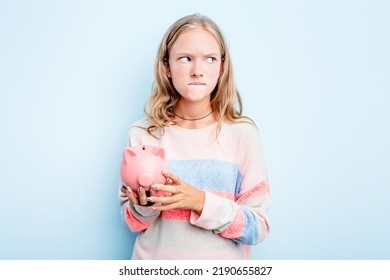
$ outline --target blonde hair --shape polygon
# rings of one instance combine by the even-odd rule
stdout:
[[[218,124],[217,129],[217,135],[220,130],[221,126],[223,120],[230,122],[248,122],[254,124],[252,120],[242,116],[242,100],[234,82],[232,63],[225,39],[217,25],[208,17],[199,14],[195,14],[181,18],[171,25],[165,34],[159,47],[154,68],[155,81],[154,81],[151,95],[148,100],[149,110],[147,110],[147,105],[145,105],[145,113],[151,124],[147,129],[148,133],[153,136],[153,131],[161,129],[164,134],[164,128],[170,124],[175,116],[173,111],[180,97],[166,71],[168,64],[169,55],[173,45],[183,32],[200,27],[212,34],[220,47],[222,64],[222,73],[219,78],[217,84],[210,97],[210,104]]]

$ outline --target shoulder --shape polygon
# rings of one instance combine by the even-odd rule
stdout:
[[[234,122],[224,123],[221,129],[221,133],[220,134],[222,138],[230,143],[234,143],[234,145],[240,147],[245,148],[245,151],[252,151],[261,148],[262,144],[260,133],[258,128],[255,123],[245,121],[243,122]]]
[[[128,134],[128,144],[129,146],[140,145],[157,145],[158,143],[157,139],[158,140],[160,136],[160,132],[158,131],[154,131],[153,133],[153,137],[150,133],[149,135],[148,128],[153,124],[147,119],[142,119],[133,123],[130,128]]]
[[[222,126],[222,130],[225,130],[227,133],[232,134],[243,136],[254,137],[258,135],[259,135],[259,131],[255,123],[248,120],[242,120],[244,121],[232,122],[224,122]]]
[[[147,129],[149,126],[149,122],[145,119],[141,119],[136,121],[130,126],[128,133],[128,144],[130,147],[130,143],[138,142],[138,139],[142,138],[146,133],[147,135]]]
[[[145,133],[146,132],[147,134],[147,128],[149,127],[149,123],[147,119],[142,119],[135,121],[130,127],[128,133],[129,137],[132,136],[137,135],[141,135]]]
[[[148,119],[144,118],[136,121],[132,124],[130,129],[136,128],[141,129],[147,129],[151,124],[151,123]]]

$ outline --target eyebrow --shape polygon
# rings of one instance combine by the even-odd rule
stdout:
[[[177,53],[173,54],[176,56],[191,56],[194,54],[187,52],[179,52]],[[204,56],[208,57],[215,56],[221,56],[223,55],[213,52],[209,53],[207,53],[202,56]]]

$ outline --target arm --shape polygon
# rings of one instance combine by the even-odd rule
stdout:
[[[208,227],[221,236],[232,240],[239,243],[253,245],[258,243],[264,240],[270,231],[268,216],[268,211],[270,204],[269,189],[269,181],[266,173],[265,158],[258,130],[254,126],[248,125],[241,133],[240,139],[238,143],[241,148],[238,152],[239,154],[239,167],[242,178],[241,184],[235,195],[234,201],[216,195],[212,193],[207,193],[202,215],[198,217],[192,215],[193,223],[201,227]],[[207,221],[212,218],[213,220]]]
[[[160,212],[149,208],[150,207],[139,205],[139,200],[120,183],[119,186],[119,202],[121,207],[121,211],[120,211],[122,222],[125,226],[129,227],[132,232],[138,232],[146,229],[150,227],[154,221],[158,218]]]
[[[270,202],[269,199],[269,181],[266,179],[260,183],[240,194],[235,202],[217,195],[210,192],[206,192],[204,207],[201,216],[192,211],[190,220],[192,224],[206,229],[211,230],[225,238],[229,238],[238,243],[253,245],[258,243],[265,239],[269,231],[269,224],[267,214]]]

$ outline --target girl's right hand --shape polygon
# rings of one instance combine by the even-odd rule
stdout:
[[[144,188],[139,186],[137,194],[135,191],[134,191],[128,186],[122,185],[121,192],[126,195],[132,206],[133,205],[139,205],[146,206],[148,203],[146,193]],[[153,190],[151,187],[150,190],[150,196],[155,196],[156,194],[156,190]]]

